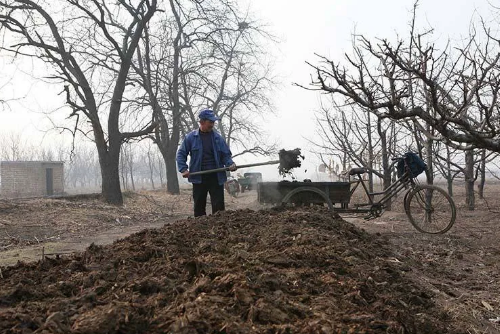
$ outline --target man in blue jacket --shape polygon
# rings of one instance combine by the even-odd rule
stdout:
[[[196,217],[206,215],[206,208],[207,194],[210,193],[212,208],[212,213],[225,210],[224,195],[224,184],[227,179],[226,172],[222,172],[191,176],[190,172],[194,172],[219,168],[224,167],[229,167],[230,172],[238,169],[233,161],[231,152],[227,144],[221,135],[213,129],[215,121],[220,120],[215,115],[213,110],[205,109],[199,113],[199,129],[193,131],[187,134],[178,150],[176,158],[179,172],[193,184],[194,216]],[[189,168],[187,164],[187,156],[190,155]]]

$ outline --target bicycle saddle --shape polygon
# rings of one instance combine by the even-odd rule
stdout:
[[[354,175],[363,174],[368,171],[367,170],[367,169],[363,167],[359,167],[357,168],[353,168],[349,171],[349,175]]]

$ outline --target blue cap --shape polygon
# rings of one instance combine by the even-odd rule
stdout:
[[[215,115],[215,114],[213,110],[207,109],[201,110],[198,116],[200,120],[209,120],[214,122],[221,119]]]

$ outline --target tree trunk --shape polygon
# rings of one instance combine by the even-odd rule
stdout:
[[[171,194],[180,194],[180,189],[179,185],[177,172],[176,155],[177,147],[172,147],[170,144],[165,150],[161,150],[164,159],[166,172],[167,192]]]
[[[130,154],[131,155],[127,157],[128,159],[128,168],[130,173],[130,177],[132,188],[133,192],[134,191],[136,190],[135,185],[135,183],[133,173],[133,156],[131,152],[129,152]]]
[[[132,189],[134,191],[136,190],[135,186],[135,182],[134,179],[132,165],[130,168],[130,177]]]
[[[122,152],[120,162],[119,164],[121,173],[120,172],[121,178],[121,183],[126,191],[127,189],[128,191],[128,178],[127,165],[124,160],[126,157],[124,153],[125,152]]]
[[[377,130],[380,138],[381,152],[381,159],[383,175],[383,190],[386,190],[390,186],[391,182],[391,178],[392,172],[390,168],[389,157],[388,143],[387,136],[387,131],[382,130],[382,120],[378,118],[377,123]],[[392,208],[392,199],[389,199],[386,204],[386,208],[389,212]]]
[[[154,168],[151,157],[151,151],[148,150],[147,156],[148,158],[148,163],[150,174],[150,180],[152,187],[153,191],[155,189],[154,178]]]
[[[480,178],[478,186],[478,195],[480,199],[484,199],[484,189],[486,178],[486,150],[482,149],[480,155],[481,153],[480,168]]]
[[[474,185],[475,181],[474,176],[474,155],[473,150],[466,150],[465,153],[465,163],[466,163],[464,172],[465,176],[465,189],[466,201],[467,209],[471,211],[475,210],[475,202]]]
[[[114,154],[112,155],[106,152],[103,155],[99,157],[100,161],[102,180],[102,194],[107,203],[121,205],[123,204],[123,199],[121,190],[120,185],[119,162],[119,154]]]
[[[368,113],[367,116],[367,139],[368,159],[367,164],[369,169],[373,171],[374,149],[373,147],[372,134],[371,113]],[[369,173],[368,176],[368,187],[370,192],[372,193],[374,192],[374,188],[373,173]],[[372,199],[373,201],[373,196]]]
[[[450,150],[448,146],[446,146],[446,150],[447,156],[446,154],[447,159],[446,168],[447,166],[446,173],[446,177],[447,183],[448,193],[452,198],[453,196],[453,178],[451,168],[451,157]]]
[[[382,152],[382,156],[383,176],[383,188],[384,190],[388,189],[391,183],[392,170],[391,170],[389,162],[389,158],[388,153],[386,147]],[[386,204],[386,209],[389,211],[393,210],[392,209],[392,200],[394,199],[389,199]]]
[[[163,176],[163,167],[162,160],[160,159],[158,159],[158,167],[160,182],[160,187],[164,187],[165,183],[164,185]]]
[[[426,175],[428,184],[434,184],[434,176],[433,155],[433,140],[428,138],[425,142],[426,160],[427,167],[427,171]]]
[[[180,194],[180,189],[178,179],[177,169],[176,165],[175,156],[174,154],[174,158],[167,161],[166,165],[167,185],[167,192],[171,194]]]

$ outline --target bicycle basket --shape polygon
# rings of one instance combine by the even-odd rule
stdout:
[[[422,160],[418,154],[411,152],[407,152],[404,156],[404,160],[400,160],[397,165],[397,171],[398,177],[402,177],[405,171],[405,160],[409,169],[411,178],[414,178],[423,172],[427,169],[426,163]]]

